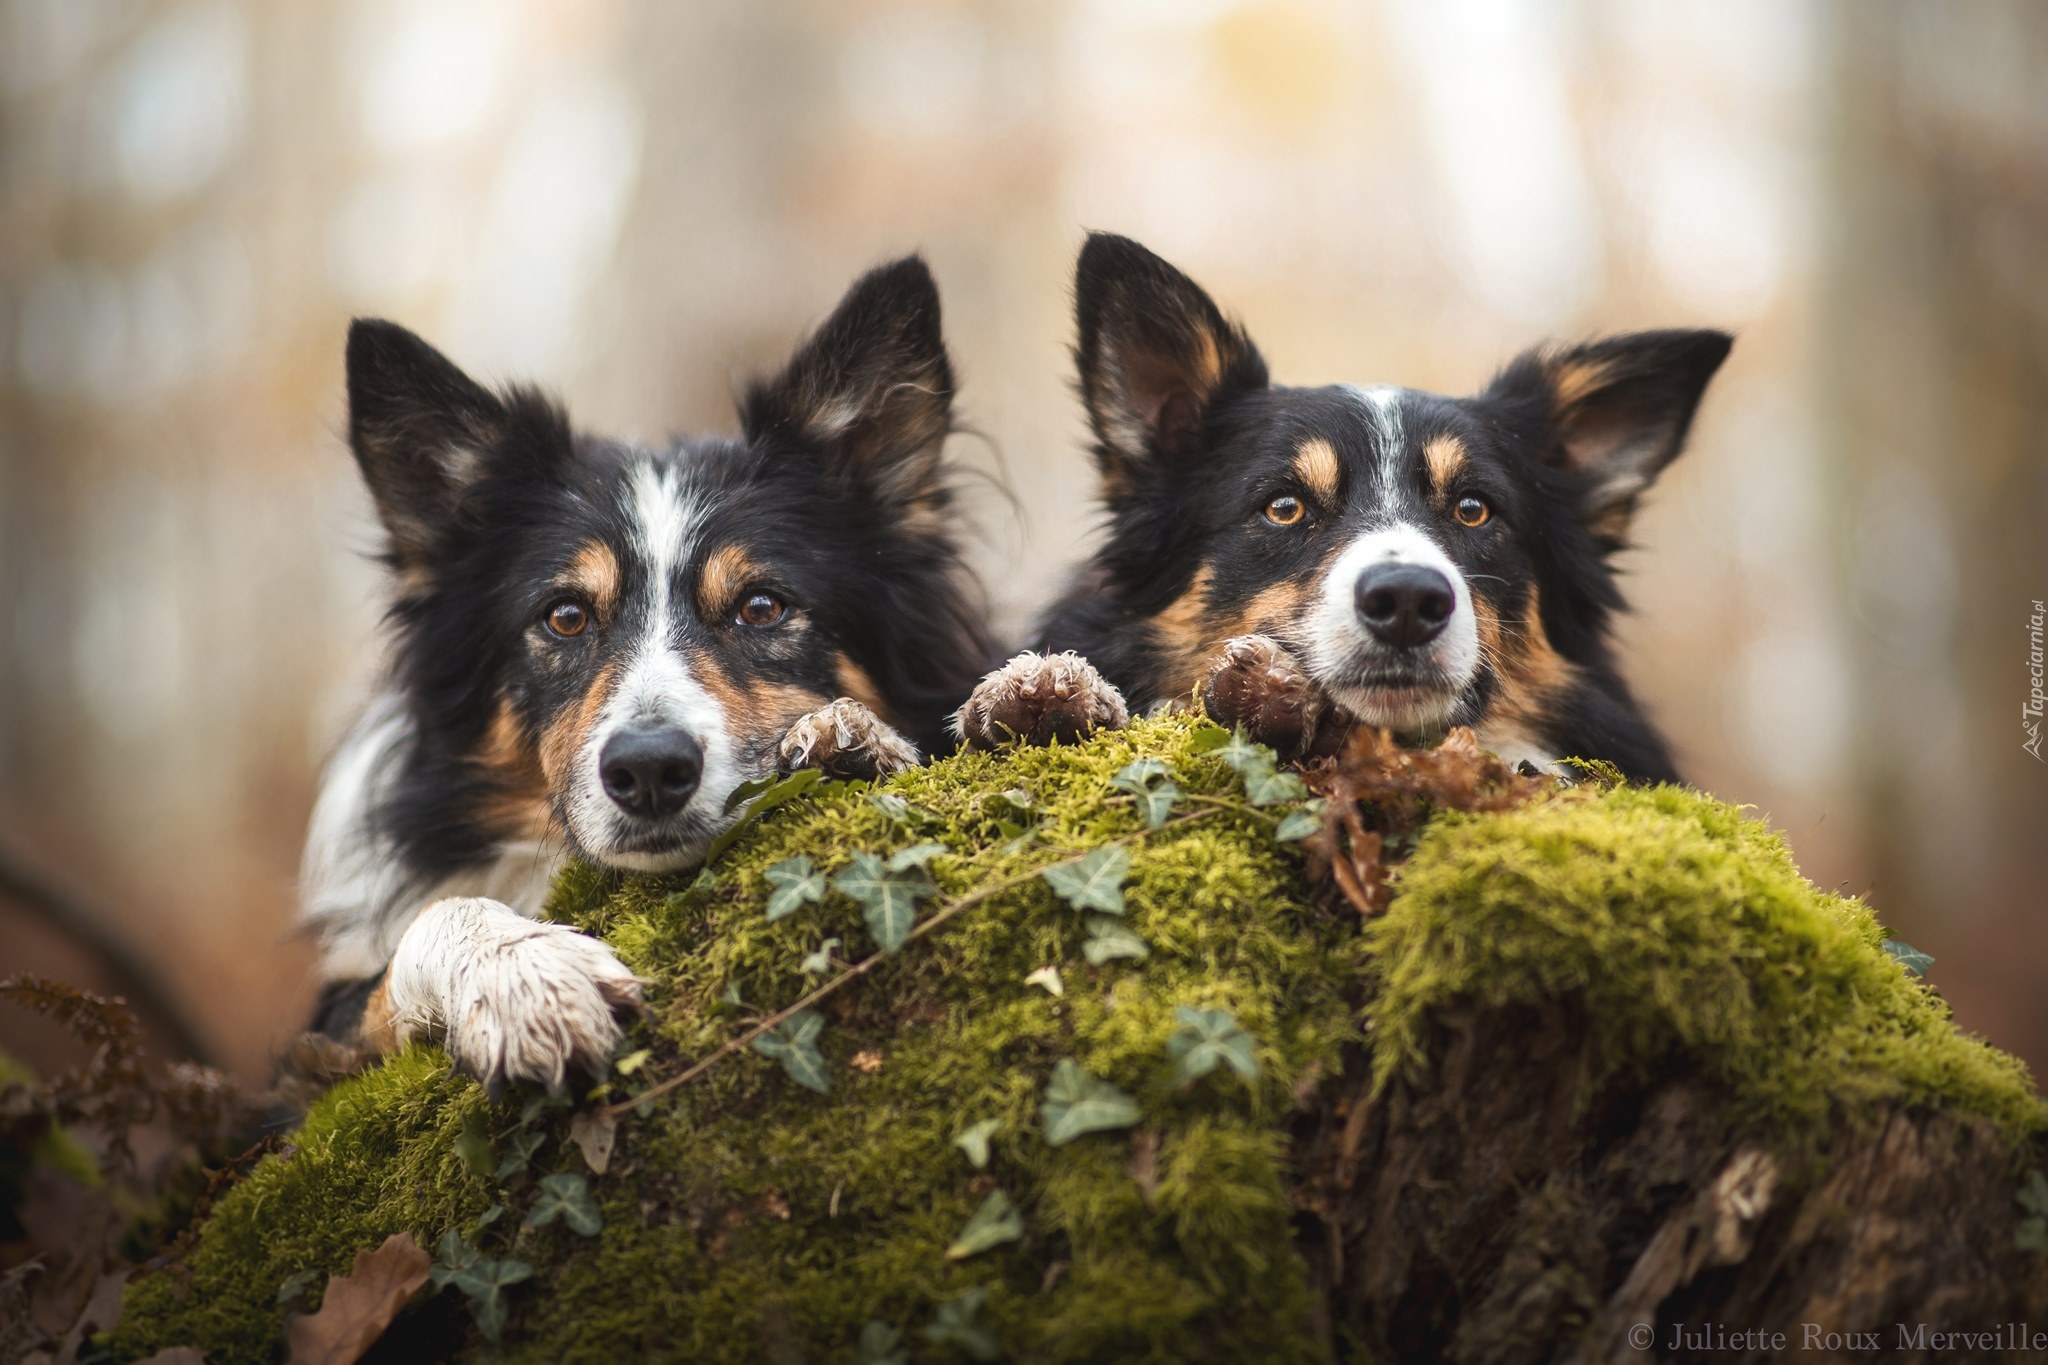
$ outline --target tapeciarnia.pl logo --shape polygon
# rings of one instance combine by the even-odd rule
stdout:
[[[2039,761],[2044,761],[2042,753],[2042,719],[2048,696],[2044,696],[2044,618],[2048,618],[2048,612],[2042,600],[2037,599],[2032,602],[2033,611],[2030,617],[2028,666],[2031,682],[2029,697],[2023,706],[2022,720],[2026,738],[2021,747]]]

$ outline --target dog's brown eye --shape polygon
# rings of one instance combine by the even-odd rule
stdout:
[[[1490,519],[1491,510],[1487,503],[1477,497],[1466,497],[1459,500],[1454,508],[1454,516],[1461,525],[1475,528],[1483,525]]]
[[[741,624],[760,627],[771,626],[782,620],[787,613],[787,606],[781,598],[769,593],[755,593],[746,598],[737,611],[737,619]]]
[[[1301,500],[1291,495],[1283,495],[1270,500],[1264,511],[1265,518],[1272,524],[1280,526],[1290,526],[1302,521],[1306,510]]]
[[[579,635],[586,629],[589,622],[589,614],[586,608],[577,601],[565,599],[551,606],[545,619],[548,630],[556,636],[567,638]]]

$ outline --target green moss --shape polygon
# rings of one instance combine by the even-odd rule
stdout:
[[[1678,1051],[1731,1093],[1737,1122],[1779,1134],[1789,1149],[1811,1153],[1837,1119],[1868,1113],[1882,1102],[1935,1106],[1987,1118],[2015,1134],[2041,1125],[2044,1109],[2021,1062],[1953,1029],[1946,1005],[1881,951],[1883,933],[1867,905],[1820,891],[1801,877],[1782,838],[1736,809],[1689,790],[1616,788],[1596,799],[1554,799],[1484,818],[1448,813],[1433,821],[1402,873],[1392,910],[1367,930],[1377,983],[1372,1054],[1380,1078],[1423,1060],[1430,1018],[1455,999],[1502,1007],[1581,995],[1610,1065],[1643,1073]]]
[[[336,1089],[309,1118],[291,1153],[267,1160],[223,1199],[182,1270],[136,1281],[115,1347],[125,1354],[196,1343],[216,1362],[269,1357],[282,1339],[277,1288],[297,1271],[332,1272],[394,1230],[432,1246],[451,1227],[541,1270],[518,1291],[504,1355],[540,1362],[663,1352],[678,1358],[752,1360],[782,1342],[815,1359],[846,1360],[869,1318],[899,1325],[917,1351],[939,1305],[985,1288],[982,1319],[1014,1356],[1044,1360],[1317,1359],[1306,1272],[1292,1245],[1287,1131],[1297,1082],[1336,1070],[1360,1042],[1382,1079],[1425,1062],[1434,1012],[1458,999],[1507,1004],[1581,992],[1615,1070],[1697,1066],[1789,1149],[1885,1100],[1932,1104],[1991,1118],[2018,1139],[2044,1118],[2020,1064],[1954,1032],[1938,999],[1884,958],[1868,911],[1803,883],[1779,840],[1729,808],[1680,790],[1583,792],[1500,815],[1439,817],[1421,839],[1388,914],[1362,933],[1349,913],[1315,908],[1295,849],[1273,842],[1271,817],[1242,808],[1234,773],[1193,744],[1197,723],[1166,718],[1072,748],[954,757],[888,783],[913,813],[897,820],[858,790],[839,789],[783,807],[746,836],[703,882],[565,873],[552,912],[603,934],[649,983],[651,1059],[622,1085],[659,1081],[731,1037],[746,1009],[775,1010],[816,984],[799,966],[829,935],[862,958],[872,942],[858,907],[838,894],[770,923],[764,870],[800,852],[834,871],[853,853],[936,839],[950,850],[930,864],[944,902],[1017,878],[829,1001],[822,1039],[832,1093],[803,1091],[770,1059],[743,1053],[623,1122],[609,1174],[592,1182],[607,1222],[598,1238],[520,1227],[533,1177],[480,1178],[456,1153],[473,1114],[503,1138],[521,1121],[516,1103],[493,1108],[431,1050],[414,1050]],[[1127,922],[1152,948],[1146,960],[1086,964],[1084,920],[1030,873],[1115,838],[1132,839]],[[1136,1098],[1143,1124],[1048,1146],[1038,1113],[1048,1077],[1066,1057]],[[1226,1007],[1256,1041],[1260,1075],[1247,1084],[1226,1069],[1176,1089],[1164,1052],[1182,1005]],[[1202,819],[1149,834],[1110,776],[1137,755],[1164,757]],[[1023,1240],[956,1262],[944,1250],[994,1186],[1023,1211]],[[549,1113],[536,1170],[582,1170],[561,1115]],[[953,1137],[985,1118],[1000,1120],[987,1172],[972,1169]],[[1024,980],[1046,964],[1064,973],[1060,998]],[[479,1228],[479,1215],[501,1200],[514,1214]]]

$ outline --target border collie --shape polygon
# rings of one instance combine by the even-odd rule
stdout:
[[[957,552],[944,446],[954,392],[934,281],[914,256],[868,273],[775,378],[751,385],[741,402],[741,438],[682,439],[652,448],[575,432],[558,405],[531,389],[485,390],[416,336],[386,321],[357,320],[346,346],[350,442],[386,533],[394,584],[390,681],[333,758],[314,812],[303,868],[303,916],[324,944],[317,1032],[383,1053],[418,1035],[438,1038],[463,1069],[494,1085],[523,1080],[558,1087],[572,1068],[602,1074],[638,984],[600,941],[534,917],[565,857],[646,873],[688,868],[729,821],[727,798],[740,783],[803,765],[864,778],[917,763],[919,747],[943,743],[945,713],[971,688],[987,657],[976,596]]]
[[[1202,698],[1211,714],[1296,757],[1331,750],[1355,722],[1424,743],[1461,724],[1507,762],[1553,770],[1562,758],[1605,759],[1635,781],[1677,781],[1667,747],[1622,682],[1608,640],[1609,619],[1622,605],[1613,564],[1642,493],[1679,453],[1703,390],[1731,347],[1721,331],[1652,331],[1520,356],[1474,398],[1454,398],[1389,386],[1275,386],[1255,345],[1191,279],[1132,240],[1099,233],[1087,240],[1077,267],[1078,371],[1109,521],[1106,541],[1042,625],[1037,646],[988,678],[954,721],[966,743],[1038,742],[1123,723],[1126,702],[1141,709]]]

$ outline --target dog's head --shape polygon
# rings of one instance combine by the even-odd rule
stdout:
[[[459,863],[496,842],[562,828],[583,856],[610,866],[662,871],[692,863],[723,825],[732,789],[775,768],[779,739],[795,719],[843,695],[862,701],[922,744],[937,738],[945,711],[970,685],[986,653],[956,550],[943,458],[953,392],[934,283],[923,262],[912,257],[867,274],[777,376],[746,391],[740,439],[684,439],[654,449],[573,433],[561,409],[530,389],[488,392],[413,334],[383,321],[356,322],[347,353],[350,441],[388,536],[387,558],[397,578],[395,667],[431,779],[402,789],[390,822],[441,834],[440,862]]]
[[[1365,721],[1414,735],[1535,709],[1583,668],[1606,668],[1605,622],[1620,602],[1608,557],[1623,544],[1639,496],[1679,451],[1700,395],[1731,345],[1716,331],[1656,331],[1519,357],[1477,398],[1457,399],[1392,387],[1285,388],[1271,384],[1257,348],[1192,280],[1133,241],[1099,233],[1088,240],[1077,269],[1078,370],[1112,524],[1094,579],[1145,632],[1155,695],[1133,698],[1141,704],[1190,695],[1226,638],[1257,633],[1280,639],[1330,695]]]

